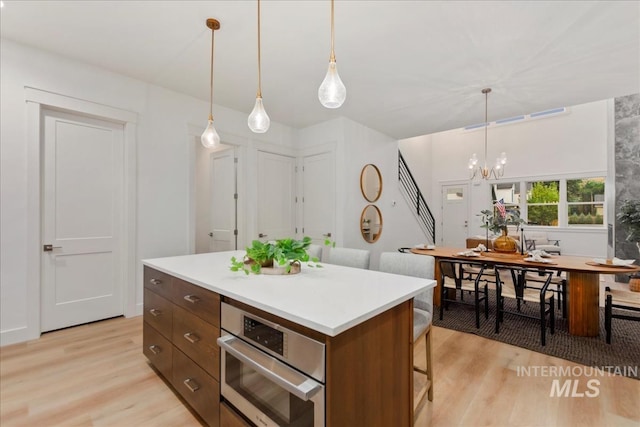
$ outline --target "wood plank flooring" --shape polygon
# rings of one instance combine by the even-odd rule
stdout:
[[[201,426],[199,422],[150,367],[142,353],[142,316],[130,319],[118,318],[45,334],[39,340],[0,348],[0,423],[1,427],[18,426],[186,426]],[[416,413],[415,426],[605,426],[638,426],[640,422],[640,381],[618,376],[592,377],[570,377],[578,380],[580,393],[586,390],[586,381],[595,378],[600,382],[598,397],[549,397],[554,377],[525,377],[516,375],[518,367],[537,366],[580,366],[570,362],[460,332],[433,327],[434,402],[425,400]],[[423,344],[416,345],[416,361],[424,361]]]

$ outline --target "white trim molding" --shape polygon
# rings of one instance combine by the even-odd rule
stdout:
[[[41,165],[41,124],[42,112],[44,108],[70,112],[122,124],[124,128],[124,189],[122,234],[123,232],[122,255],[123,274],[121,278],[124,288],[124,298],[123,311],[125,316],[129,317],[141,314],[141,302],[136,301],[136,268],[137,258],[136,225],[137,175],[136,142],[138,114],[126,110],[30,87],[25,87],[25,96],[27,120],[26,136],[27,142],[27,201],[27,223],[28,233],[26,237],[28,273],[26,286],[27,302],[27,327],[2,332],[2,345],[39,338],[41,330],[40,318],[41,268]]]

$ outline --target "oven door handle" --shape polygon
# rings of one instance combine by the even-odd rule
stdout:
[[[290,368],[276,359],[252,347],[233,335],[225,335],[217,339],[217,343],[222,349],[254,369],[259,373],[284,389],[302,400],[307,401],[313,397],[323,386],[319,383]],[[287,376],[295,380],[295,384],[274,371],[286,372]]]

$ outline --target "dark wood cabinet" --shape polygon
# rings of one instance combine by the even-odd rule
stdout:
[[[216,341],[220,334],[220,296],[216,293],[194,285],[145,266],[144,271],[144,303],[143,352],[153,366],[171,383],[173,387],[208,425],[216,427],[220,425],[219,404],[220,400],[219,369],[220,351]]]

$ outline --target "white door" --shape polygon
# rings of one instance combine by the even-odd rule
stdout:
[[[257,216],[258,234],[255,238],[262,240],[272,240],[295,236],[295,158],[290,156],[258,151],[258,164],[257,168],[258,192]]]
[[[210,154],[211,176],[211,217],[210,252],[226,251],[237,249],[236,244],[236,235],[233,233],[237,226],[237,220],[236,211],[237,205],[235,197],[237,193],[237,174],[235,150],[233,148],[222,151],[215,152]]]
[[[468,185],[464,184],[458,185],[442,185],[442,233],[441,244],[444,246],[465,248],[466,244],[466,239],[468,236]]]
[[[123,221],[123,176],[124,142],[122,125],[76,115],[44,110],[42,244],[41,332],[47,331],[98,320],[123,314],[123,263],[120,256]]]
[[[315,243],[322,244],[326,238],[333,239],[335,224],[335,176],[333,152],[320,153],[303,157],[303,172],[302,177],[303,193],[302,234],[311,237]]]

